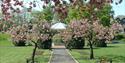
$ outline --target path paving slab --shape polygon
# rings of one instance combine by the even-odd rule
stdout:
[[[51,63],[76,63],[73,59],[68,53],[66,50],[66,48],[54,48],[53,51],[52,58],[50,62]]]

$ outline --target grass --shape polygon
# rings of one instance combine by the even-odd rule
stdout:
[[[13,46],[12,42],[11,44],[10,35],[9,34],[1,33],[0,34],[0,46]]]
[[[26,63],[26,58],[27,58],[31,57],[33,48],[35,47],[32,46],[18,47],[13,46],[12,42],[11,44],[10,36],[8,34],[4,34],[0,33],[0,63]],[[49,50],[37,49],[36,57],[36,61],[38,61],[40,63],[48,63],[50,54],[51,54]]]
[[[71,53],[74,57],[77,61],[78,60],[79,63],[98,63],[96,62],[100,60],[98,59],[103,57],[104,58],[112,59],[113,61],[113,63],[125,63],[125,44],[109,44],[108,46],[110,47],[102,48],[95,48],[94,51],[95,59],[91,60],[89,58],[89,49],[88,48],[84,49],[73,49],[71,52]]]

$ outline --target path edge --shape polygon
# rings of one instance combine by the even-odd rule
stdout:
[[[49,63],[51,62],[53,54],[53,49],[51,52],[51,55],[48,62]]]
[[[68,49],[66,49],[66,50],[73,60],[77,63],[79,63],[72,55]]]

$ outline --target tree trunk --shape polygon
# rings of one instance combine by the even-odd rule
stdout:
[[[33,42],[35,44],[35,48],[33,49],[32,58],[32,63],[35,63],[35,55],[37,47],[37,43]]]
[[[90,49],[90,59],[94,59],[93,47],[92,43],[93,42],[89,41]]]
[[[93,34],[92,30],[93,31],[91,26],[90,33],[89,39],[88,42],[89,40],[90,52],[90,59],[94,59],[94,55],[93,48]]]

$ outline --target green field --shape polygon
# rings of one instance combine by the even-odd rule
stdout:
[[[12,42],[11,44],[10,36],[8,34],[4,34],[0,33],[0,63],[26,63],[26,58],[27,58],[31,57],[33,48],[33,46],[18,47],[13,46]],[[38,63],[48,63],[51,52],[52,51],[46,50],[45,50],[41,49],[43,50],[37,49],[36,57],[36,61],[38,61]]]
[[[108,47],[104,48],[95,48],[94,51],[95,59],[94,60],[90,60],[89,57],[89,49],[88,48],[79,50],[77,49],[73,49],[71,52],[71,53],[74,57],[77,61],[78,59],[78,62],[83,63],[97,63],[98,60],[99,62],[99,58],[101,58],[112,59],[113,61],[113,63],[125,63],[125,44],[109,44]]]

